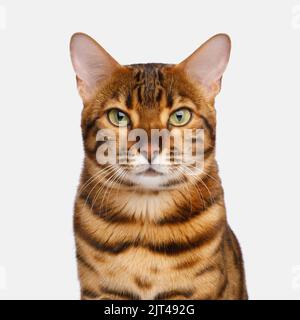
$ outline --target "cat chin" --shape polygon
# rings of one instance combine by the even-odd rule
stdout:
[[[170,189],[169,182],[170,178],[165,175],[151,176],[140,174],[139,175],[135,174],[128,174],[126,178],[131,182],[138,186],[139,187],[146,190],[163,190]]]

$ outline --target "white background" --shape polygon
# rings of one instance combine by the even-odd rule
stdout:
[[[77,31],[86,32],[95,38],[122,64],[142,62],[160,62],[177,63],[191,53],[204,41],[216,33],[225,32],[231,36],[233,45],[231,60],[223,80],[223,89],[217,100],[218,119],[217,138],[217,156],[224,187],[229,221],[240,241],[244,255],[250,299],[300,299],[300,215],[299,192],[300,177],[299,164],[300,107],[299,99],[300,51],[300,1],[232,1],[160,0],[144,1],[138,0],[76,1],[0,0],[0,162],[0,299],[79,299],[72,228],[73,201],[81,169],[83,156],[80,128],[81,101],[76,91],[74,74],[70,62],[68,48],[70,36]]]

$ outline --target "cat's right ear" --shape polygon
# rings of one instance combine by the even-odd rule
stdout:
[[[77,84],[78,90],[84,102],[90,101],[96,94],[98,85],[103,81],[110,77],[113,72],[121,66],[92,38],[85,34],[81,33],[75,33],[72,37],[70,43],[70,51],[72,63],[76,74]]]

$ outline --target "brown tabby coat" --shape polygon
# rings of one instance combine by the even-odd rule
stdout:
[[[99,84],[92,99],[84,99],[84,109],[82,113],[82,126],[85,154],[84,166],[76,199],[74,223],[77,252],[77,257],[82,299],[247,299],[242,257],[238,242],[226,220],[223,192],[215,158],[215,139],[216,117],[214,106],[214,96],[207,96],[200,86],[189,79],[183,70],[173,65],[159,64],[140,64],[123,66],[113,71],[107,79]],[[164,190],[146,190],[124,180],[113,187],[107,182],[113,173],[101,175],[101,167],[95,159],[97,147],[96,134],[99,129],[106,126],[104,119],[108,105],[121,107],[134,121],[134,127],[148,129],[166,127],[162,114],[170,114],[178,105],[189,105],[197,118],[197,126],[204,129],[206,145],[205,152],[205,172],[199,180],[193,181],[187,176],[183,184],[172,180]]]

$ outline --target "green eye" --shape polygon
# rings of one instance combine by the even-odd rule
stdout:
[[[183,126],[187,124],[190,121],[192,114],[188,109],[180,109],[171,114],[171,115],[169,119],[169,123],[174,126]]]
[[[126,127],[130,124],[130,120],[128,116],[125,113],[118,109],[113,109],[108,112],[108,118],[113,125],[120,127]]]

